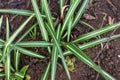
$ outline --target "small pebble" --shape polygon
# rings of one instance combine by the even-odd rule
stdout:
[[[117,56],[120,58],[120,55]]]

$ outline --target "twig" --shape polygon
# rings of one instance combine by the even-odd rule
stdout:
[[[99,80],[98,79],[100,75],[98,72],[95,80]],[[100,68],[100,59],[98,59],[98,64]]]
[[[15,15],[10,19],[10,23],[11,22],[19,15]]]

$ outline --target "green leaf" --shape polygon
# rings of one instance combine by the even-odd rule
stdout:
[[[0,47],[1,49],[4,45],[3,42],[0,41]]]
[[[5,13],[14,14],[26,16],[32,16],[30,15],[34,14],[34,12],[29,10],[25,10],[15,9],[0,9],[0,13]],[[41,17],[46,18],[46,16],[42,14],[41,13]],[[56,20],[54,19],[56,18],[52,17],[53,20]]]
[[[14,66],[16,71],[18,71],[19,64],[20,60],[20,53],[16,50],[14,50]]]
[[[60,9],[61,11],[64,5],[65,1],[66,0],[60,0]]]
[[[7,80],[10,80],[10,73],[11,75],[10,66],[10,56],[9,47],[7,50],[7,55],[5,63],[5,75]]]
[[[48,76],[50,69],[50,64],[52,63],[49,62],[42,76],[40,80],[48,80]]]
[[[35,14],[32,15],[19,27],[13,34],[7,41],[5,44],[3,52],[3,56],[0,62],[3,60],[4,60],[5,56],[6,56],[6,52],[8,47],[14,40],[23,29],[32,18],[34,15]]]
[[[14,76],[11,77],[14,78],[18,80],[23,80],[24,76],[23,74],[19,72],[15,72]]]
[[[24,28],[31,19],[33,18],[34,14],[32,15],[19,27],[13,34],[7,42],[6,44],[7,46],[13,42],[11,41],[15,41],[14,40],[18,35]]]
[[[26,71],[27,71],[29,66],[27,66],[29,65],[25,66],[20,70],[20,74],[21,72],[25,77]]]
[[[15,44],[19,43],[19,42],[25,38],[25,36],[27,36],[33,28],[34,28],[39,24],[37,23],[36,23],[32,25],[21,37],[17,40]]]
[[[116,34],[118,35],[115,35],[108,37],[103,38],[89,42],[81,45],[78,47],[82,50],[86,50],[84,49],[90,48],[105,42],[108,41],[113,40],[119,38],[120,38],[120,34]],[[68,55],[73,54],[69,51],[67,51],[63,53],[65,54],[63,55]]]
[[[48,41],[48,35],[44,26],[44,22],[43,22],[41,14],[37,5],[37,4],[36,0],[31,0],[34,10],[35,14],[36,14],[36,18],[37,18],[40,29],[42,36],[44,40]]]
[[[0,59],[2,55],[2,53],[1,48],[0,50]]]
[[[20,52],[26,55],[33,57],[39,58],[42,59],[40,58],[45,58],[45,57],[35,52],[28,50],[25,49],[17,46],[15,46],[15,50],[16,49]]]
[[[45,41],[49,41],[48,34],[45,28],[45,26],[40,12],[37,4],[36,0],[31,0],[34,10],[34,11],[36,15],[37,20],[39,25],[42,36]],[[51,52],[50,47],[48,47],[48,51]]]
[[[57,67],[58,53],[58,50],[56,46],[55,45],[54,43],[52,52],[51,65],[51,80],[55,80],[55,76]],[[60,42],[60,31],[61,25],[59,25],[57,31],[57,38]]]
[[[75,0],[70,0],[70,5],[74,4]]]
[[[14,79],[18,80],[22,80],[24,79],[20,78],[18,73],[10,76],[10,80],[16,80]]]
[[[10,34],[9,23],[8,18],[6,18],[6,42],[9,38]]]
[[[67,32],[67,36],[68,34],[67,38],[67,42],[69,42],[71,34],[71,30],[72,30],[71,26],[73,21],[73,15],[69,22]]]
[[[89,1],[90,0],[84,0],[81,7],[80,8],[74,20],[72,27],[73,28],[77,23],[80,19],[83,13],[84,12],[87,5]]]
[[[56,35],[54,30],[53,32],[53,29],[50,25],[49,27],[47,23],[45,27],[48,29],[48,30],[55,43],[56,46],[60,54],[63,64],[64,67],[67,74],[70,80],[70,76],[67,65],[65,62],[65,61],[62,50],[60,46],[58,41],[57,40]],[[38,19],[39,24],[44,27],[43,21],[40,15],[40,14],[37,4],[35,0],[31,0],[36,14]],[[43,29],[42,31],[44,31]]]
[[[65,61],[62,50],[58,41],[57,40],[56,35],[54,30],[53,32],[53,29],[50,25],[49,27],[47,23],[46,26],[45,26],[53,39],[55,43],[56,47],[57,47],[61,57],[63,65],[67,74],[69,79],[70,79],[70,76],[67,65],[65,62]],[[36,0],[32,0],[32,1],[34,8],[36,8],[35,12],[37,16],[38,15],[37,19],[38,17],[39,19],[38,18],[38,22],[42,24],[44,22],[40,22],[43,21],[40,15],[40,13],[38,9],[37,4],[35,1]],[[42,31],[44,31],[43,29]]]
[[[0,43],[5,43],[5,41],[1,39],[0,38]]]
[[[47,19],[48,22],[51,27],[52,30],[55,31],[54,26],[53,19],[52,21],[52,16],[50,12],[49,7],[47,3],[47,0],[41,0],[41,1],[43,5],[43,6]]]
[[[61,58],[63,65],[69,79],[70,80],[71,80],[70,74],[68,68],[67,63],[66,65],[65,59],[63,55],[63,52],[60,46],[60,44],[57,38],[57,34],[56,36],[55,31],[52,30],[51,27],[46,24],[46,28],[47,28],[50,34],[54,41],[55,45],[57,48],[59,52],[59,54]]]
[[[0,72],[0,78],[1,78],[5,77],[5,73],[4,72]]]
[[[74,16],[75,15],[71,16],[71,17],[68,24],[67,35],[67,42],[71,41],[70,40],[71,33],[72,29],[71,26],[73,22]],[[70,0],[70,5],[74,4],[75,1],[74,0]],[[66,34],[65,33],[65,35],[66,35]]]
[[[29,66],[27,66],[29,65],[25,66],[19,71],[15,72],[15,74],[11,77],[16,79],[19,80],[23,80],[24,79],[26,75],[26,71],[27,71]]]
[[[28,41],[24,42],[20,42],[16,45],[18,46],[25,47],[44,47],[53,46],[53,44],[49,42],[45,41]]]
[[[31,16],[33,13],[34,15],[33,11],[26,10],[14,9],[0,9],[0,13],[6,13],[15,14],[27,16]]]
[[[84,34],[80,36],[76,39],[73,41],[71,42],[76,43],[77,43],[87,40],[91,38],[93,38],[107,32],[112,30],[120,26],[120,22],[116,23],[115,24],[104,27],[97,30],[95,30],[91,32]]]
[[[31,32],[29,34],[32,39],[35,40],[37,35],[37,28],[35,26],[32,31],[31,29]]]
[[[1,30],[3,18],[3,16],[1,16],[0,21],[0,30]]]
[[[98,72],[107,80],[117,80],[114,78],[106,72],[103,70],[92,61],[89,57],[90,56],[85,55],[87,54],[85,53],[78,47],[72,43],[69,43],[64,46],[69,50],[78,58],[83,62],[94,69]]]
[[[26,74],[25,76],[25,80],[30,80],[30,78],[31,78],[29,74]]]
[[[71,15],[72,17],[76,9],[80,2],[80,0],[76,0],[74,4],[71,5],[69,11],[68,11],[63,24],[61,32],[61,37],[66,28],[68,24],[69,20],[71,17]]]

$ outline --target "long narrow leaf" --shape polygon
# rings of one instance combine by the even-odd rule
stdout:
[[[55,33],[56,32],[52,30],[51,27],[46,24],[46,28],[47,28],[50,34],[54,41],[55,45],[57,48],[59,52],[60,56],[62,60],[63,65],[69,79],[70,80],[71,80],[70,74],[68,68],[67,63],[66,65],[65,59],[63,55],[63,52],[57,39],[57,37]]]
[[[3,18],[3,16],[1,16],[0,21],[0,30],[1,30]]]
[[[25,10],[15,9],[0,9],[0,13],[5,13],[14,14],[26,16],[32,16],[30,15],[34,14],[34,12],[29,10]],[[41,17],[46,18],[46,16],[42,14],[41,13]],[[56,18],[52,17],[53,20]]]
[[[45,41],[29,41],[25,42],[20,42],[16,45],[23,47],[46,47],[54,45],[52,44],[54,43],[50,43]]]
[[[82,5],[75,18],[73,23],[70,25],[69,24],[68,33],[68,38],[67,38],[68,40],[70,36],[70,32],[80,19],[84,11],[86,6],[89,1],[90,0],[84,0]],[[70,1],[73,3],[74,3],[74,0]],[[66,37],[66,34],[65,35]]]
[[[74,55],[78,58],[83,62],[97,71],[107,80],[117,80],[114,78],[106,72],[96,65],[89,57],[90,56],[85,55],[87,54],[85,53],[80,49],[78,48],[80,47],[78,47],[72,43],[70,43],[64,46],[69,50],[74,53]],[[103,71],[104,71],[104,72],[103,73]]]
[[[46,15],[47,20],[53,31],[54,31],[54,25],[51,14],[49,8],[48,3],[47,5],[47,0],[41,0],[43,9]],[[48,47],[48,51],[51,52],[50,47]]]
[[[2,50],[0,48],[0,59],[2,55]]]
[[[61,11],[64,5],[65,1],[66,0],[60,0],[60,9]]]
[[[73,14],[69,20],[67,32],[67,42],[69,42],[71,34],[72,28],[71,27],[73,22],[74,16]],[[74,0],[70,0],[70,5],[74,4],[75,1]],[[66,33],[65,34],[66,36]]]
[[[42,36],[44,40],[48,41],[48,35],[44,26],[44,23],[42,19],[41,14],[37,5],[37,4],[36,0],[31,0],[33,7],[36,15],[36,19],[37,18],[40,29]]]
[[[7,41],[4,47],[3,53],[3,57],[2,57],[1,61],[5,58],[6,54],[6,51],[8,47],[14,40],[23,29],[26,25],[32,18],[34,15],[35,14],[32,15],[19,27],[13,34]]]
[[[4,41],[0,39],[0,48],[3,48],[5,42]]]
[[[45,58],[45,57],[35,52],[28,50],[25,49],[17,46],[15,46],[15,50],[16,49],[20,52],[26,55],[33,57],[40,58],[41,59]]]
[[[82,15],[85,10],[87,3],[88,5],[89,0],[84,0],[81,7],[78,12],[74,20],[72,27],[73,28],[80,19]]]
[[[28,66],[29,65],[25,66],[19,71],[15,72],[15,76],[17,80],[23,80],[25,77],[26,71],[28,70]]]
[[[53,31],[53,28],[51,26],[48,26],[48,24],[46,25],[46,27],[48,30],[52,38],[52,37],[59,52],[59,54],[60,54],[63,64],[64,67],[66,72],[68,76],[68,77],[70,79],[70,74],[69,74],[68,67],[67,67],[67,64],[65,63],[65,59],[64,59],[63,53],[58,41],[57,41],[56,34],[55,34],[55,31]],[[40,15],[40,13],[37,6],[36,0],[31,0],[33,4],[35,10],[35,12],[38,17],[38,22],[40,22],[41,24],[40,25],[42,24],[43,25],[43,21]],[[44,30],[42,30],[43,32]],[[42,21],[42,23],[41,22]]]
[[[36,0],[31,0],[34,10],[35,14],[36,14],[36,18],[37,18],[40,29],[42,36],[45,41],[49,41],[48,34],[45,28],[43,20],[40,12],[37,4]],[[48,47],[48,51],[51,52],[50,47]]]
[[[77,7],[80,2],[80,0],[76,0],[74,4],[71,5],[69,11],[68,11],[63,24],[61,32],[61,37],[66,28],[68,24],[69,20],[74,13]]]
[[[27,65],[23,67],[20,71],[20,73],[24,74],[22,75],[25,76],[26,72],[27,71],[29,66]]]
[[[7,53],[7,55],[5,63],[5,71],[6,79],[9,80],[10,80],[10,73],[11,75],[10,66],[10,58],[9,47],[7,50],[8,55]]]
[[[14,50],[14,66],[16,71],[18,71],[19,64],[20,60],[20,53],[16,50]]]
[[[50,64],[52,63],[49,62],[42,76],[40,80],[48,80],[48,76],[50,69]]]
[[[5,71],[6,79],[9,80],[10,78],[10,64],[11,66],[10,61],[10,55],[9,48],[7,48],[6,53],[7,51],[7,55],[5,63]],[[9,25],[8,18],[6,18],[6,40],[8,40],[10,35],[9,29]]]
[[[0,72],[0,78],[4,78],[5,77],[5,73],[4,72]]]
[[[5,43],[5,41],[1,39],[0,40],[1,43]]]
[[[33,28],[34,28],[39,24],[37,23],[36,23],[30,27],[21,37],[17,40],[15,44],[19,43],[24,37],[25,39],[25,35],[26,37]]]
[[[43,5],[44,10],[47,17],[48,22],[51,27],[52,30],[55,31],[54,29],[54,25],[51,14],[49,8],[48,3],[47,5],[47,0],[41,0]]]
[[[79,47],[81,50],[85,50],[85,49],[93,47],[100,44],[108,41],[109,39],[109,41],[112,40],[119,38],[120,38],[120,34],[116,35],[115,35],[108,37],[103,38],[93,41],[89,42],[79,46]],[[73,54],[69,51],[67,51],[63,53],[65,54],[63,55],[68,55]]]
[[[71,19],[70,20],[70,21],[68,25],[67,34],[68,35],[67,38],[67,42],[69,42],[71,34],[71,30],[72,30],[71,26],[73,21],[73,15]]]
[[[112,30],[120,26],[120,22],[116,23],[115,24],[104,27],[97,30],[95,30],[91,32],[84,34],[80,36],[76,39],[73,41],[71,42],[76,43],[77,43],[87,40],[91,38],[93,38],[107,32]]]
[[[14,9],[0,9],[0,13],[6,13],[15,14],[27,16],[31,16],[33,13],[33,11],[26,10]]]
[[[53,46],[53,43],[48,42],[44,41],[22,41],[24,42],[20,42],[16,44],[16,43],[9,45],[14,48],[14,46],[29,47],[44,47]],[[0,48],[4,47],[5,45],[3,44],[6,44],[2,41],[1,43],[0,41]]]
[[[28,69],[28,65],[24,66],[20,71],[16,71],[14,74],[14,75],[11,76],[11,79],[22,80],[25,78],[26,72]]]
[[[10,35],[10,32],[9,29],[10,31],[9,26],[9,22],[7,17],[6,19],[6,42],[8,40]]]
[[[16,79],[19,80],[23,80],[24,76],[23,74],[19,72],[14,72],[16,73],[12,76],[11,77]]]
[[[19,27],[13,34],[10,38],[6,43],[7,46],[13,42],[11,41],[15,41],[14,40],[18,35],[24,28],[31,19],[33,18],[34,14],[32,15]]]
[[[55,80],[55,76],[57,67],[58,53],[58,50],[56,46],[54,44],[53,47],[52,53],[51,66],[51,80]],[[60,37],[59,39],[60,35],[60,29],[61,25],[59,25],[57,31],[57,38],[60,42]]]

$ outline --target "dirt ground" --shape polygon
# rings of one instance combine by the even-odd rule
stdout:
[[[113,20],[114,18],[114,22],[120,21],[120,1],[118,0],[90,0],[89,4],[88,4],[85,12],[81,19],[81,21],[84,21],[88,23],[94,27],[96,29],[100,28],[100,27],[108,25],[108,19],[110,16]],[[119,80],[120,80],[120,39],[118,39],[108,42],[107,47],[108,45],[107,49],[106,47],[102,50],[100,45],[94,47],[86,50],[85,51],[100,67],[112,75]],[[29,68],[27,72],[31,77],[31,80],[39,80],[40,76],[42,73],[46,65],[50,59],[50,56],[46,49],[40,49],[36,48],[31,50],[38,50],[38,52],[43,53],[43,55],[47,56],[47,58],[42,60],[36,59],[28,56],[22,55],[20,63],[20,67],[24,66],[25,65],[29,65]],[[75,67],[75,71],[71,73],[72,80],[104,80],[96,71],[86,65],[82,62],[76,58]],[[13,0],[15,2],[10,2],[11,0],[0,0],[0,8],[11,8],[26,9],[33,10],[31,4],[30,0]],[[2,14],[0,15],[8,16],[10,20],[11,32],[18,28],[18,27],[27,17],[20,16],[7,14]],[[93,30],[84,25],[80,23],[78,23],[73,30],[72,34],[73,38],[71,39],[74,39],[78,36],[91,31]],[[68,79],[64,70],[62,66],[61,62],[58,62],[57,74],[56,75],[56,80],[68,80]],[[58,0],[49,0],[49,3],[52,14],[56,17],[59,15],[59,11]],[[0,38],[4,38],[5,34],[5,26],[3,23],[2,29],[0,32]],[[29,25],[28,24],[25,30],[30,27],[30,25],[36,21],[36,20],[33,19]],[[111,35],[113,31],[110,32],[101,36],[102,37],[109,36]],[[37,39],[35,40],[41,40],[41,38],[40,33],[37,34]],[[113,34],[120,34],[120,28]],[[23,40],[31,40],[31,38],[27,38]],[[105,45],[106,43],[102,44]],[[68,0],[67,0],[65,1],[70,1]],[[17,2],[20,1],[19,3]],[[79,10],[79,7],[78,8]]]

